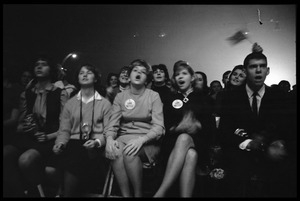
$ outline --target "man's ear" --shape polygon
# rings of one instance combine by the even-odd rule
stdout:
[[[267,67],[267,74],[268,76],[270,72],[270,68],[268,67]]]

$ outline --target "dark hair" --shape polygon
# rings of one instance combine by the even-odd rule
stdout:
[[[95,77],[96,83],[95,81],[94,86],[95,90],[101,95],[104,96],[107,94],[104,91],[103,86],[101,84],[101,80],[100,78],[98,69],[94,66],[88,63],[86,63],[81,65],[76,69],[75,76],[75,84],[74,84],[77,90],[76,94],[81,88],[81,84],[80,86],[78,78],[81,68],[84,67],[93,72]]]
[[[123,71],[127,71],[129,77],[129,75],[130,67],[128,66],[124,66],[120,69],[119,73],[118,78],[122,72]]]
[[[258,60],[260,59],[264,59],[267,63],[267,57],[261,52],[253,52],[249,54],[248,54],[244,60],[243,64],[245,68],[247,68],[250,60],[254,59]]]
[[[107,86],[110,86],[110,81],[111,77],[115,76],[116,77],[117,77],[118,79],[119,75],[115,73],[109,73],[107,77],[106,82]]]
[[[213,80],[210,84],[210,89],[213,83],[218,83],[222,88],[221,82],[218,80]]]
[[[244,66],[240,64],[241,65],[236,65],[232,70],[229,76],[229,81],[226,86],[226,88],[231,89],[229,88],[235,87],[231,84],[230,80],[232,76],[235,71],[235,70],[239,69],[245,72],[245,70]],[[245,80],[243,84],[246,84],[246,80]]]
[[[50,76],[51,82],[53,82],[57,81],[57,76],[58,74],[57,67],[55,66],[53,61],[52,58],[48,57],[47,55],[41,54],[37,56],[34,60],[33,72],[34,78],[36,78],[34,71],[35,65],[36,67],[36,62],[40,60],[42,61],[46,61],[48,65],[50,68]]]
[[[233,71],[230,70],[228,70],[224,72],[222,76],[222,80],[223,79],[225,75],[229,74]]]
[[[147,84],[149,84],[151,82],[152,78],[152,69],[150,64],[144,60],[140,59],[136,59],[132,61],[129,66],[130,68],[130,69],[128,73],[130,75],[133,68],[137,66],[142,66],[146,68],[147,81],[146,79]]]
[[[208,83],[207,80],[207,76],[204,72],[200,71],[196,71],[195,74],[197,74],[197,73],[202,75],[203,79],[203,91],[206,93],[210,92],[209,91]]]
[[[159,64],[157,65],[152,65],[152,70],[153,72],[157,70],[158,69],[163,70],[165,74],[165,81],[166,83],[170,80],[168,70],[165,64]]]
[[[171,85],[173,92],[174,90],[178,91],[178,87],[175,81],[175,75],[176,71],[177,71],[182,68],[187,69],[189,73],[193,76],[194,76],[194,71],[192,67],[188,64],[188,62],[181,60],[180,60],[176,62],[175,63],[173,67],[173,74],[171,80]],[[195,84],[195,79],[192,83],[193,88]]]

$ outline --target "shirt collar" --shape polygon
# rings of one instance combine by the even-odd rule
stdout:
[[[251,98],[254,92],[251,88],[250,90],[250,88],[246,83],[246,91],[249,98]],[[257,92],[259,97],[263,97],[263,96],[265,92],[265,85],[264,85],[257,91],[259,92]]]
[[[45,91],[52,91],[56,89],[58,87],[54,86],[54,84],[50,83],[44,88],[46,89],[40,90],[39,89],[39,83],[38,83],[33,87],[32,91],[36,93],[41,93]]]
[[[101,100],[102,98],[100,94],[96,91],[95,90],[95,95],[91,97],[91,98],[86,101],[82,101],[86,103],[93,101],[95,96],[95,100]],[[78,101],[79,99],[80,101],[81,95],[81,90],[80,90],[77,95],[76,97]]]

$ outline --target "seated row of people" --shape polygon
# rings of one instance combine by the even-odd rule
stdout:
[[[70,99],[66,91],[53,85],[51,78],[52,67],[51,61],[45,58],[38,58],[34,68],[35,78],[22,95],[23,108],[15,140],[4,146],[4,185],[12,191],[11,196],[24,196],[24,189],[32,189],[43,182],[41,178],[50,172],[56,172],[62,178],[64,197],[76,197],[85,196],[84,187],[96,179],[95,174],[104,162],[109,159],[115,176],[123,197],[143,197],[143,162],[154,166],[159,163],[163,169],[163,178],[153,197],[166,197],[175,183],[179,180],[179,197],[193,197],[195,189],[197,167],[202,168],[209,163],[209,148],[213,134],[218,130],[225,157],[226,164],[224,168],[228,171],[228,196],[241,196],[243,190],[236,188],[256,174],[267,181],[264,189],[266,195],[286,195],[292,191],[286,189],[279,194],[277,190],[283,186],[294,190],[295,163],[292,143],[296,125],[288,120],[295,118],[291,109],[286,108],[285,101],[277,90],[271,90],[264,82],[269,72],[266,56],[262,52],[262,48],[255,43],[253,52],[246,57],[243,66],[234,67],[229,79],[236,87],[223,93],[218,111],[220,118],[220,125],[217,129],[214,113],[207,91],[199,89],[201,80],[197,78],[193,69],[187,62],[181,60],[175,63],[170,81],[161,78],[169,77],[165,66],[159,65],[153,66],[153,77],[151,71],[151,67],[146,61],[139,59],[132,61],[128,67],[122,68],[119,76],[112,75],[112,83],[105,93],[100,89],[100,80],[97,68],[89,64],[82,64],[76,73],[77,79],[76,88],[78,89]],[[256,90],[258,94],[254,114],[252,106],[255,98],[251,94]],[[147,86],[153,80],[156,80],[149,90]],[[119,87],[115,84],[117,76],[119,80]],[[286,126],[292,128],[286,132]],[[275,180],[277,185],[271,185]],[[286,175],[287,170],[290,174]]]

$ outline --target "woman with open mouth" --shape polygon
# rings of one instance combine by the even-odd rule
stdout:
[[[212,131],[214,124],[214,120],[212,117],[210,108],[204,94],[194,90],[195,80],[194,72],[191,66],[186,62],[180,60],[174,64],[173,75],[171,80],[172,88],[174,92],[170,98],[164,104],[164,115],[166,131],[162,145],[162,162],[165,162],[164,167],[166,166],[165,173],[162,183],[159,188],[154,197],[162,197],[169,196],[170,191],[174,184],[178,179],[180,184],[179,193],[181,197],[192,197],[194,190],[196,174],[196,169],[197,165],[201,167],[208,161],[208,138]]]
[[[121,92],[116,95],[112,108],[110,121],[106,134],[106,157],[110,159],[113,171],[119,185],[123,197],[131,197],[132,195],[130,188],[132,184],[134,197],[142,197],[142,194],[143,163],[147,163],[153,166],[155,166],[160,149],[160,143],[159,139],[164,135],[164,130],[163,107],[160,97],[158,93],[146,87],[152,78],[150,65],[143,60],[139,59],[131,62],[129,76],[130,84],[130,88]]]

